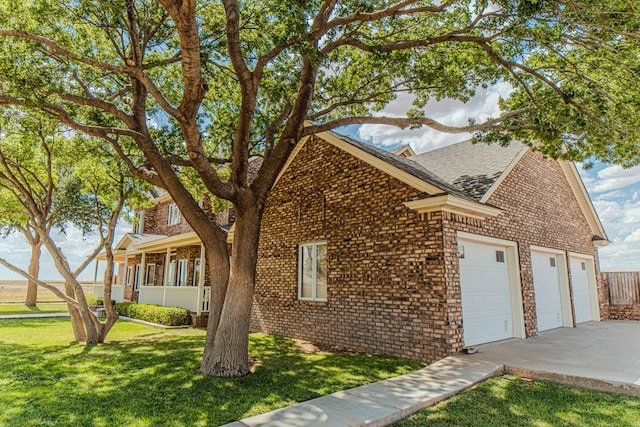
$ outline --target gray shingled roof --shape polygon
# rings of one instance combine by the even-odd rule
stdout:
[[[472,144],[469,140],[458,143],[411,157],[407,159],[418,164],[451,186],[464,193],[469,198],[476,201],[481,199],[512,162],[522,151],[528,149],[522,143],[514,142],[506,147],[495,144]]]
[[[453,194],[465,198],[469,198],[466,193],[451,185],[419,164],[411,160],[414,156],[406,158],[353,139],[343,135],[332,132],[335,136],[357,148],[405,172],[434,186],[443,190],[443,194],[446,193]]]

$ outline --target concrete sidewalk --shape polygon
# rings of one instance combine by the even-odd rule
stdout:
[[[325,396],[277,410],[237,421],[226,425],[225,427],[256,427],[260,426],[281,427],[304,427],[386,426],[420,410],[455,395],[484,380],[504,373],[503,365],[498,363],[471,359],[457,355],[446,358],[416,372]]]
[[[50,318],[69,317],[69,313],[63,312],[58,313],[32,313],[18,314],[0,315],[0,320],[9,319],[29,319],[46,318]]]

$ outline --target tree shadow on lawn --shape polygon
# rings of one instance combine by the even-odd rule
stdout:
[[[420,368],[419,364],[391,358],[361,355],[309,354],[301,352],[292,340],[264,335],[251,335],[250,354],[257,360],[255,373],[244,378],[230,379],[211,378],[197,374],[204,343],[204,336],[176,336],[152,333],[137,336],[135,340],[111,342],[94,346],[70,345],[40,346],[0,343],[0,425],[96,425],[169,425],[173,426],[218,425],[329,393]]]

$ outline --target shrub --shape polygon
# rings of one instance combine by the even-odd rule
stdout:
[[[102,297],[98,297],[88,296],[86,298],[88,305],[93,306],[100,306],[104,305],[104,300]],[[115,300],[111,300],[113,306],[114,305],[116,304]]]
[[[135,319],[142,320],[166,326],[178,326],[191,324],[191,315],[189,310],[177,307],[170,307],[148,304],[140,304],[133,302],[120,302],[115,305],[115,309],[118,314]]]

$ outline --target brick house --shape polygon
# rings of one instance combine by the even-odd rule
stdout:
[[[583,322],[606,318],[607,306],[597,269],[597,247],[609,242],[573,163],[553,161],[517,143],[505,148],[497,145],[475,145],[465,142],[418,155],[406,147],[390,153],[327,131],[299,143],[267,199],[259,246],[258,272],[252,320],[252,330],[309,340],[319,344],[428,361],[436,360],[471,346],[508,338],[529,338],[546,329],[578,326]],[[122,297],[147,302],[184,306],[201,315],[206,315],[209,293],[205,275],[199,274],[204,262],[200,242],[186,223],[172,224],[171,200],[165,195],[155,198],[155,207],[139,212],[138,232],[125,236],[117,247],[121,262]],[[229,219],[227,212],[220,217],[221,226]]]
[[[517,143],[505,148],[497,145],[474,145],[464,142],[415,156],[403,149],[393,154],[327,131],[299,144],[270,194],[263,219],[259,249],[258,272],[252,323],[253,329],[279,335],[307,339],[317,343],[429,361],[437,360],[469,346],[513,337],[529,338],[544,330],[577,325],[606,317],[606,301],[597,271],[597,247],[609,242],[573,163],[553,161]]]

